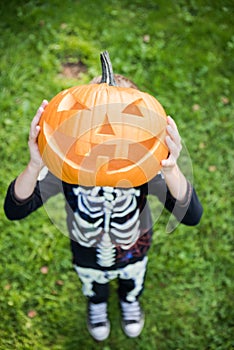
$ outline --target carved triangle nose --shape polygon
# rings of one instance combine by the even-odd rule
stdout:
[[[97,134],[108,135],[115,135],[115,133],[109,121],[108,115],[106,113],[104,120],[102,124],[98,129],[97,132]]]

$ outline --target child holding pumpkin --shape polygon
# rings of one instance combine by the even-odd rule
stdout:
[[[109,337],[110,327],[107,311],[108,289],[110,280],[117,278],[119,283],[118,291],[122,316],[122,327],[127,336],[135,337],[140,334],[144,325],[144,315],[140,307],[139,298],[144,288],[144,282],[147,263],[147,252],[151,243],[152,233],[152,223],[147,201],[147,194],[155,194],[168,210],[174,214],[178,221],[186,225],[196,225],[200,220],[202,213],[202,208],[194,189],[184,176],[177,165],[177,161],[182,147],[176,124],[171,117],[167,117],[167,135],[165,141],[169,150],[169,157],[161,162],[163,170],[147,183],[140,186],[127,189],[102,186],[88,187],[75,184],[70,184],[60,180],[45,168],[38,147],[38,137],[40,130],[39,121],[48,103],[45,99],[32,120],[28,143],[30,154],[30,161],[25,169],[9,186],[4,205],[6,216],[11,220],[17,220],[22,219],[41,206],[51,197],[62,192],[66,200],[67,223],[71,239],[71,247],[73,258],[73,263],[83,285],[83,292],[88,301],[88,330],[95,340],[101,341]],[[122,77],[119,81],[119,85],[133,86],[131,82]],[[43,170],[44,175],[38,178]]]

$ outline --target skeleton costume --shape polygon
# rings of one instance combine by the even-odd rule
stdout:
[[[10,220],[17,220],[22,219],[41,206],[51,197],[62,192],[66,200],[67,224],[70,236],[73,263],[83,285],[83,293],[94,303],[99,303],[107,301],[108,295],[108,281],[117,278],[119,283],[119,296],[122,301],[135,302],[143,290],[147,261],[146,254],[151,244],[152,232],[152,221],[147,201],[147,194],[155,195],[169,211],[173,213],[179,222],[189,225],[196,225],[199,221],[202,214],[202,208],[192,185],[188,182],[186,198],[183,202],[176,201],[170,193],[160,173],[148,183],[135,188],[87,187],[69,184],[62,182],[53,175],[47,171],[46,175],[38,182],[32,195],[27,199],[19,201],[14,194],[14,180],[9,186],[6,197],[4,207],[6,215]]]

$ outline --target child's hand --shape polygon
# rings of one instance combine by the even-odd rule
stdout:
[[[182,149],[181,140],[176,124],[173,119],[169,116],[167,118],[167,123],[168,123],[167,127],[167,131],[168,135],[166,136],[165,141],[169,149],[169,157],[166,159],[161,161],[163,171],[168,171],[172,170],[177,163],[177,160],[179,156]]]
[[[41,105],[38,109],[31,123],[28,144],[30,152],[30,165],[34,167],[39,169],[43,167],[43,162],[38,148],[37,139],[40,131],[40,127],[38,124],[40,120],[41,116],[44,111],[44,110],[48,104],[48,100],[43,100],[42,104]]]

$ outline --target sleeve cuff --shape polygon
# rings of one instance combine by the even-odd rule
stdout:
[[[188,180],[187,183],[187,189],[185,197],[183,200],[179,200],[175,198],[176,204],[178,206],[182,208],[185,207],[187,207],[190,203],[193,190],[192,186]]]
[[[10,194],[13,202],[17,205],[23,205],[27,203],[32,200],[33,194],[29,196],[29,197],[25,199],[21,199],[17,197],[14,190],[16,178],[11,184],[10,190]]]

